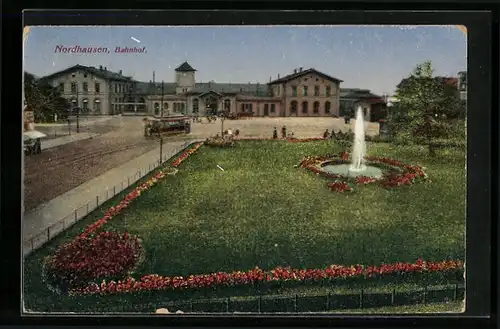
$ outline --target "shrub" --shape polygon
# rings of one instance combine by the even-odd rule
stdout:
[[[126,276],[131,271],[135,268],[140,258],[142,251],[138,238],[127,233],[103,232],[94,237],[79,237],[70,242],[59,247],[55,254],[46,260],[45,267],[47,278],[51,282],[59,285],[73,287],[80,286],[93,280]]]
[[[225,137],[215,136],[213,137],[207,138],[204,143],[205,145],[213,147],[222,147],[220,148],[230,147],[234,146],[234,142],[232,137],[227,136]]]

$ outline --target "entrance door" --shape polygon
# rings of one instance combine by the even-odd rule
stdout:
[[[264,107],[264,116],[269,116],[269,104],[265,104]]]
[[[218,101],[215,97],[211,96],[207,99],[206,104],[208,105],[206,106],[207,108],[206,110],[207,114],[212,115],[217,115],[218,111]]]

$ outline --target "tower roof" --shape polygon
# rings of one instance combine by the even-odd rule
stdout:
[[[180,66],[175,69],[175,71],[180,72],[192,72],[196,71],[187,61],[183,63]]]

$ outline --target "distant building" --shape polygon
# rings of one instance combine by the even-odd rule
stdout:
[[[467,72],[465,71],[460,71],[462,72],[458,72],[458,86],[457,86],[460,93],[460,97],[461,99],[466,101],[467,99]]]
[[[108,71],[106,67],[97,68],[77,65],[41,78],[55,87],[59,87],[63,96],[71,101],[74,107],[79,106],[85,111],[95,114],[138,114],[165,115],[177,113],[199,115],[214,114],[222,110],[235,114],[276,117],[281,116],[287,117],[292,116],[306,117],[323,116],[341,116],[341,102],[345,108],[360,103],[365,109],[366,120],[370,120],[373,113],[378,113],[377,106],[386,106],[383,98],[373,94],[368,90],[348,89],[340,89],[341,80],[321,72],[313,68],[304,70],[300,68],[287,75],[274,79],[270,78],[268,83],[220,83],[212,81],[203,83],[196,82],[196,71],[189,63],[185,62],[175,69],[175,82],[156,83],[153,72],[153,81],[142,83],[120,73]]]

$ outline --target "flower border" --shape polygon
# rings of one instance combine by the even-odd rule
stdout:
[[[392,170],[392,174],[385,175],[381,178],[377,178],[365,176],[359,176],[354,179],[354,185],[366,185],[375,183],[379,183],[383,188],[390,188],[413,184],[420,180],[427,180],[428,176],[420,166],[405,164],[399,161],[390,158],[384,157],[367,156],[364,158],[372,164],[388,166]],[[352,179],[344,175],[328,173],[321,169],[322,165],[327,162],[334,162],[338,164],[345,164],[349,163],[349,153],[343,152],[338,155],[314,156],[310,156],[303,159],[298,166],[306,169],[316,174],[329,179],[335,180],[326,184],[330,190],[338,192],[350,192],[355,191],[351,183]],[[399,173],[396,173],[395,169],[399,170]]]
[[[330,282],[334,280],[353,278],[360,278],[383,277],[394,275],[408,275],[414,273],[450,273],[464,268],[464,262],[460,260],[451,260],[436,262],[429,262],[419,259],[414,263],[405,263],[401,262],[390,264],[382,264],[378,266],[352,265],[353,266],[331,265],[325,268],[307,269],[298,269],[287,267],[278,267],[268,272],[257,267],[247,271],[221,272],[197,275],[169,277],[154,274],[142,276],[139,280],[129,276],[123,280],[115,281],[109,281],[103,280],[100,284],[92,283],[85,287],[71,290],[70,295],[105,295],[121,293],[131,293],[157,291],[168,291],[205,288],[226,287],[272,283],[297,282]]]

